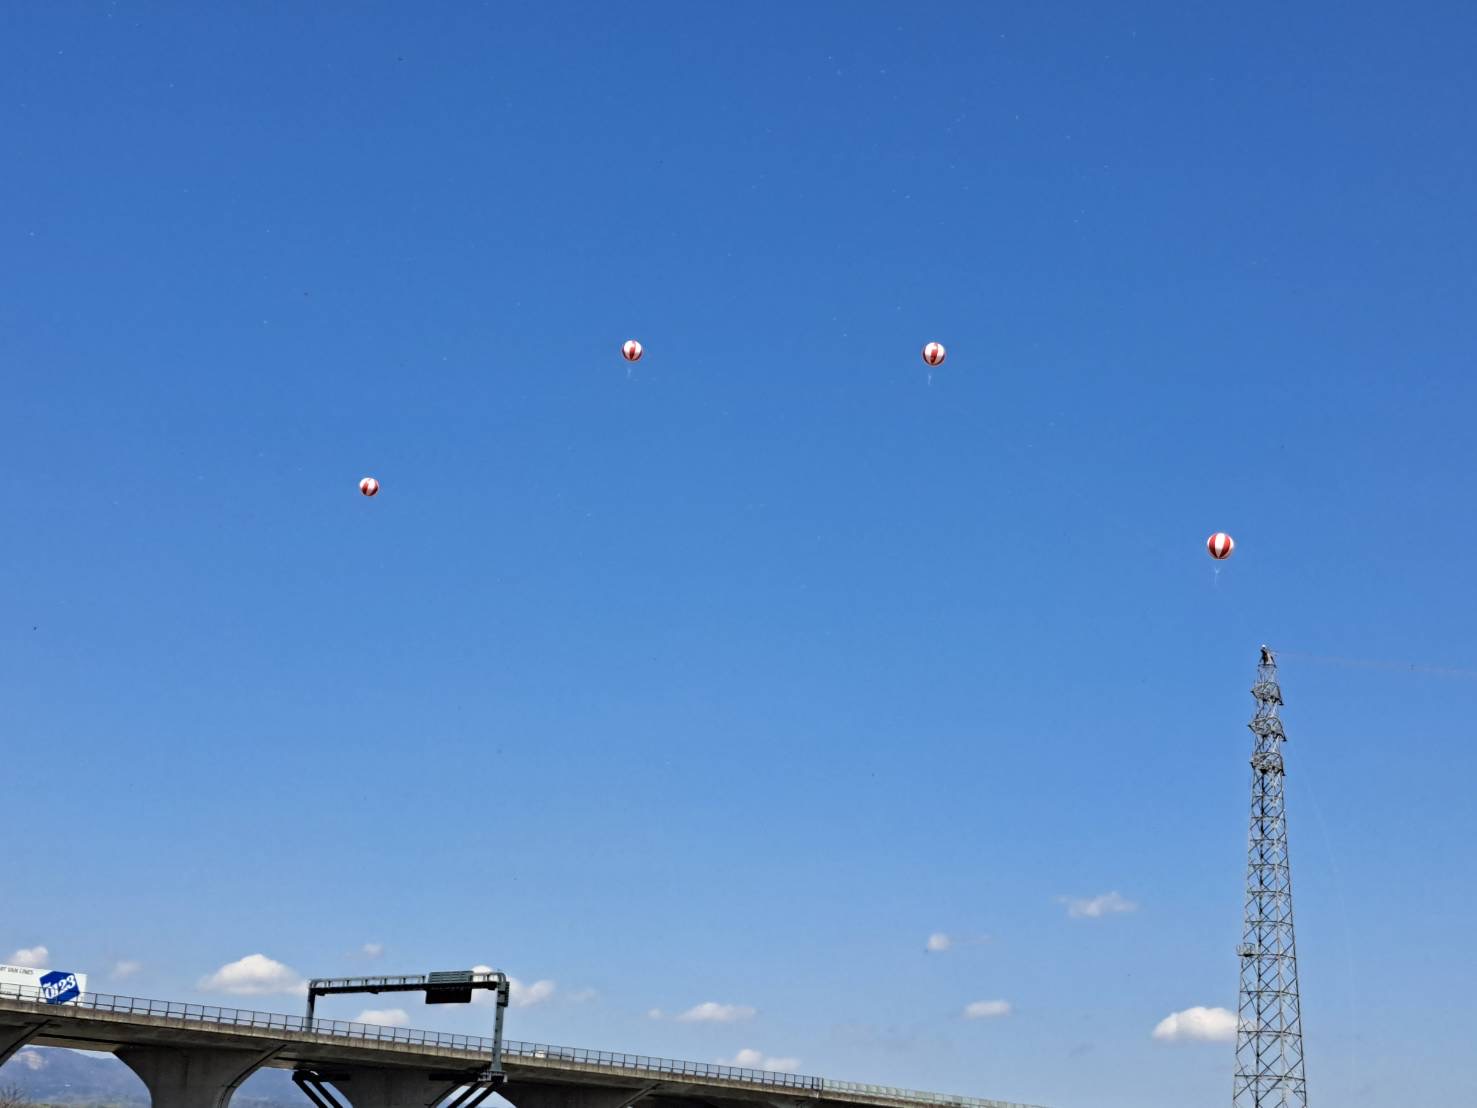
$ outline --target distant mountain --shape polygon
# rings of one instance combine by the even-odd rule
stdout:
[[[27,1047],[0,1068],[0,1089],[15,1087],[35,1103],[63,1105],[118,1106],[122,1108],[148,1108],[149,1096],[140,1079],[120,1061],[109,1054],[57,1048]],[[312,1108],[303,1093],[293,1085],[288,1070],[262,1069],[247,1080],[232,1098],[231,1108]]]

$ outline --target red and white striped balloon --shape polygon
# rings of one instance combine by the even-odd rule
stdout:
[[[625,359],[630,362],[634,362],[639,361],[643,354],[643,348],[641,343],[633,338],[623,343],[622,354]]]
[[[938,342],[928,342],[922,349],[922,359],[931,367],[937,367],[945,361],[946,355],[946,348]]]
[[[359,489],[364,496],[369,497],[375,496],[379,490],[379,482],[373,477],[365,476],[359,483]]]
[[[1213,559],[1224,560],[1232,554],[1235,545],[1231,536],[1223,532],[1216,532],[1207,539],[1207,549]]]

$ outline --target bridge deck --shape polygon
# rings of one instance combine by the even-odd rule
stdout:
[[[493,1046],[489,1038],[314,1018],[310,1028],[305,1017],[240,1009],[101,994],[86,995],[76,1004],[48,1005],[35,998],[36,990],[0,985],[0,1023],[12,1025],[45,1022],[33,1043],[109,1051],[128,1044],[279,1047],[268,1065],[355,1063],[385,1066],[448,1067],[485,1061]],[[747,1099],[773,1099],[775,1095],[895,1108],[1034,1108],[1015,1103],[632,1054],[504,1040],[504,1061],[510,1080],[555,1081],[568,1084],[638,1085],[658,1080],[673,1092],[716,1093]]]

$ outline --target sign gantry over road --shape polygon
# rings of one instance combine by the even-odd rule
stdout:
[[[376,976],[309,980],[307,996],[306,1029],[313,1030],[315,1005],[319,996],[349,994],[377,994],[387,992],[423,992],[427,1004],[471,1003],[474,990],[494,990],[496,1007],[490,1058],[484,1069],[469,1078],[469,1084],[448,1108],[475,1108],[494,1090],[506,1082],[502,1056],[504,1014],[510,998],[509,980],[503,972],[492,970],[458,970],[454,971],[435,971],[422,975]],[[318,1108],[340,1108],[326,1086],[329,1076],[304,1070],[294,1073],[294,1079]],[[464,1076],[448,1073],[448,1077]]]

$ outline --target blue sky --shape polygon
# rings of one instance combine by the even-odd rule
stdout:
[[[1473,16],[1466,6],[984,5],[186,5],[12,5],[0,15],[1,180],[0,693],[8,842],[0,954],[37,947],[102,990],[234,1002],[209,975],[257,952],[302,975],[493,964],[553,992],[512,1012],[510,1036],[713,1061],[749,1050],[824,1075],[1074,1107],[1168,1108],[1229,1100],[1231,1047],[1151,1038],[1171,1012],[1234,1004],[1246,830],[1249,687],[1260,642],[1284,649],[1289,794],[1310,1087],[1319,1103],[1390,1107],[1461,1100],[1477,979],[1470,953],[1477,591],[1473,586],[1474,247]],[[411,1023],[474,1030],[487,1012],[410,1008]],[[1073,918],[1068,901],[1110,893],[1136,908]],[[728,1021],[671,1018],[705,1001],[754,1012]],[[1239,544],[1218,574],[1202,545],[1219,528]],[[931,339],[950,350],[930,381],[917,351]],[[267,993],[237,1003],[296,1011],[297,998]],[[629,374],[618,349],[631,336],[648,352]],[[994,1000],[1010,1013],[966,1020],[965,1005]],[[978,940],[927,954],[931,933]]]

